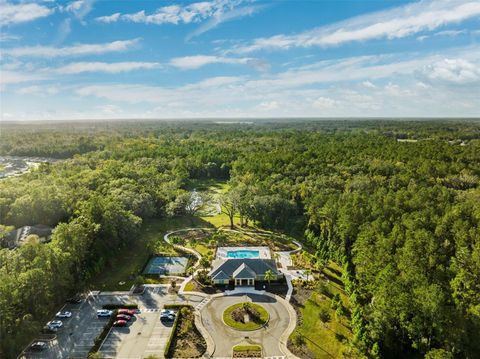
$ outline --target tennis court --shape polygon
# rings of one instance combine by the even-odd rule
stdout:
[[[162,257],[158,256],[151,259],[144,270],[144,274],[174,275],[179,275],[184,274],[187,266],[188,261],[188,257]]]

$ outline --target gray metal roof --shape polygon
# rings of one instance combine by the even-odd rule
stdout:
[[[271,259],[228,259],[219,262],[218,264],[209,274],[212,278],[219,279],[215,277],[221,273],[218,272],[223,272],[229,278],[249,278],[253,276],[258,275],[263,276],[267,270],[272,271],[274,275],[279,275],[280,273],[277,269],[276,265],[275,260]]]
[[[251,278],[256,276],[256,273],[251,269],[244,263],[242,263],[234,272],[232,276],[234,277],[232,278]]]
[[[219,280],[228,280],[229,278],[229,276],[224,273],[224,272],[220,270],[221,271],[219,271],[215,274],[216,275],[212,277],[212,279]]]

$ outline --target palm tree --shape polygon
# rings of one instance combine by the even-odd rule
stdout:
[[[312,271],[310,269],[306,269],[304,272],[306,275],[306,279],[308,282],[309,278],[309,274],[310,275]]]
[[[200,266],[205,270],[206,270],[210,267],[210,263],[208,259],[206,257],[202,257],[200,261]]]
[[[270,282],[273,278],[274,280],[274,275],[272,271],[273,270],[267,270],[264,275],[264,280],[266,280],[270,286]]]

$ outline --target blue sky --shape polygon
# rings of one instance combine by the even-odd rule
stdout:
[[[267,117],[361,117],[369,116],[408,117],[471,117],[480,115],[480,0],[375,1],[345,0],[292,1],[216,0],[194,1],[83,0],[69,1],[22,1],[0,0],[0,66],[1,114],[3,120],[95,119],[128,118]]]

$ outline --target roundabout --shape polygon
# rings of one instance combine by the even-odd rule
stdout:
[[[232,347],[240,345],[260,345],[262,348],[262,356],[284,356],[285,354],[282,348],[286,346],[286,339],[293,328],[290,328],[290,322],[295,326],[296,318],[291,316],[296,313],[290,314],[288,308],[289,304],[282,299],[275,296],[265,294],[248,292],[250,293],[242,293],[212,297],[210,301],[200,310],[200,314],[202,323],[215,343],[215,349],[212,357],[232,357]],[[235,321],[231,319],[234,324],[223,319],[226,317],[231,317],[231,313],[240,307],[243,312],[243,303],[247,303],[257,310],[265,322],[252,328],[248,329],[242,328],[241,320]],[[259,306],[262,310],[258,311]]]
[[[250,302],[243,302],[229,306],[223,313],[223,323],[234,329],[242,331],[250,331],[257,330],[266,325],[269,319],[269,314],[261,305]]]

